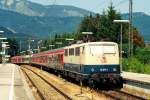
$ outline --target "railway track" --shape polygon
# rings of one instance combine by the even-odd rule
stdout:
[[[118,100],[145,100],[143,98],[132,95],[128,93],[123,92],[123,91],[116,90],[108,91],[94,90],[96,94],[97,91],[97,93],[105,95],[106,97],[111,99]],[[43,80],[47,82],[46,83],[50,84],[49,83],[48,81],[38,74],[36,74],[38,73],[32,70],[32,69],[24,67],[25,69],[30,71],[34,73]],[[58,89],[57,88],[58,87],[56,87],[51,84],[52,86],[52,87],[56,88],[57,91],[61,93],[66,96],[66,98],[67,100],[71,100],[73,98],[71,98],[67,95]],[[41,92],[40,94],[42,94]],[[38,93],[38,90],[37,91]]]
[[[57,99],[61,100],[59,99],[66,100],[71,100],[73,99],[66,94],[60,90],[55,86],[51,83],[35,72],[34,71],[24,67],[25,68],[21,68],[22,70],[28,78],[32,84],[37,90],[37,92],[42,100],[59,100]]]
[[[149,89],[150,91],[150,83],[146,82],[139,81],[135,80],[131,80],[131,79],[124,78],[124,83],[130,85],[138,87],[145,89]]]
[[[119,100],[146,100],[144,99],[143,98],[132,95],[119,90],[112,90],[110,91],[98,91],[101,93],[107,96],[108,97],[112,98],[110,99]]]

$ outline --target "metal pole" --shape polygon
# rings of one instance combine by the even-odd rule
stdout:
[[[123,30],[122,23],[121,24],[121,28],[120,41],[120,73],[122,70],[122,34]]]
[[[129,22],[130,20],[129,27],[129,57],[133,55],[133,38],[132,25],[132,0],[129,0]]]
[[[129,32],[128,45],[129,45],[128,52],[128,57],[130,57],[131,51],[131,0],[129,0],[129,22],[130,20],[129,27]]]
[[[132,16],[133,12],[133,0],[130,0],[131,6],[131,16],[130,14],[131,18],[131,56],[133,56],[133,44],[134,46],[133,41],[133,27],[132,29],[133,20]]]
[[[29,41],[28,47],[29,51],[29,56],[30,54],[30,47],[31,49],[30,44],[30,38]]]
[[[21,39],[20,42],[20,53],[22,50]]]
[[[2,63],[4,63],[4,50],[5,52],[4,47],[2,47],[2,53],[3,51],[2,58]]]
[[[40,49],[39,44],[38,42],[38,53],[40,53]]]
[[[83,86],[82,79],[80,79],[80,91],[81,95],[83,92],[82,88]]]
[[[2,49],[3,52],[2,57],[2,63],[5,63],[5,56],[6,50],[4,46]]]

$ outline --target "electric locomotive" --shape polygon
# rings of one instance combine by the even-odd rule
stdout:
[[[119,57],[118,47],[117,43],[111,42],[87,42],[89,43],[77,44],[72,45],[64,48],[65,52],[64,61],[64,69],[65,73],[67,72],[69,76],[76,78],[78,80],[80,80],[82,77],[82,80],[88,80],[90,86],[102,88],[105,84],[106,87],[110,86],[111,87],[122,87],[122,78],[120,74],[120,70]]]

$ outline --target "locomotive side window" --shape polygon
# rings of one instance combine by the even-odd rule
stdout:
[[[75,56],[79,56],[80,54],[80,47],[76,47],[75,50]]]
[[[65,49],[65,56],[68,56],[68,49]]]
[[[74,48],[70,48],[72,49],[69,49],[69,55],[74,55]]]

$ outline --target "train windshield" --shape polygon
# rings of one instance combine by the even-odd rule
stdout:
[[[101,45],[97,44],[93,45],[93,44],[89,46],[90,50],[90,54],[91,53],[95,55],[108,54],[115,54],[116,53],[115,50],[115,45],[110,45],[106,44],[105,46],[105,44]]]

